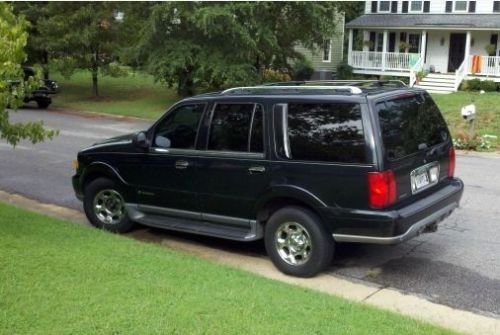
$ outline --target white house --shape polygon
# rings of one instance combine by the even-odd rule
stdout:
[[[355,73],[376,75],[405,76],[410,78],[410,85],[416,84],[416,73],[424,70],[430,73],[417,85],[432,91],[447,92],[456,91],[462,80],[477,77],[500,81],[500,1],[487,0],[471,1],[455,1],[438,0],[426,1],[413,0],[409,1],[366,1],[365,14],[346,24],[349,36],[348,53],[348,64],[352,66]]]

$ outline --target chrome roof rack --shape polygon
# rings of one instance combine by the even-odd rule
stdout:
[[[400,87],[408,87],[403,81],[399,80],[362,80],[352,79],[350,80],[321,80],[299,81],[279,82],[263,84],[262,86],[279,86],[298,85],[302,85],[304,86],[312,84],[324,85],[327,84],[333,85],[336,84],[352,84],[348,86],[354,86],[358,85],[361,86],[367,84],[373,84],[370,86],[382,86],[385,84],[396,84]]]
[[[234,93],[238,92],[264,90],[262,91],[283,90],[294,90],[292,89],[301,90],[327,90],[344,91],[348,91],[353,94],[359,94],[363,91],[358,87],[354,86],[342,85],[337,86],[321,85],[262,85],[261,86],[239,87],[227,89],[221,92],[221,94]]]

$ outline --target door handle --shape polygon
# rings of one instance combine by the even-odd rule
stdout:
[[[179,160],[175,162],[175,165],[176,169],[185,169],[189,166],[189,162],[184,160]]]
[[[248,170],[250,174],[261,173],[265,172],[266,170],[267,169],[263,166],[253,166],[248,169]]]

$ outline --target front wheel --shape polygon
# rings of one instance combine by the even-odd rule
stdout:
[[[84,209],[87,217],[91,224],[99,228],[118,233],[124,233],[130,231],[133,227],[135,223],[128,218],[125,206],[125,202],[115,182],[106,178],[99,178],[94,180],[84,188]]]
[[[43,109],[45,109],[52,103],[48,100],[37,100],[37,102],[38,108]]]
[[[302,277],[312,277],[325,269],[330,265],[333,257],[334,249],[334,241],[323,226],[319,217],[311,211],[304,208],[293,206],[289,206],[281,209],[275,212],[267,222],[265,232],[265,244],[267,252],[276,267],[284,273],[295,276]]]

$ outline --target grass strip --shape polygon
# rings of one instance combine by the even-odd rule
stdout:
[[[0,203],[0,334],[248,334],[451,334],[451,332],[432,325],[369,306],[267,279],[239,270],[216,264],[162,247],[68,222],[58,220]]]

